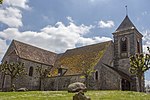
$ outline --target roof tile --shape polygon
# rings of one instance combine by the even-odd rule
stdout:
[[[70,75],[81,74],[85,68],[83,63],[85,63],[85,66],[88,67],[87,65],[92,65],[89,67],[94,67],[98,62],[101,58],[105,52],[107,48],[110,44],[111,43],[113,42],[109,41],[107,42],[106,42],[90,45],[82,47],[69,50],[68,50],[57,59],[51,73],[52,73],[52,76],[55,76],[59,73],[56,73],[57,68],[64,67],[62,68],[68,69],[66,73],[64,74],[66,75]]]
[[[54,63],[56,59],[57,54],[46,50],[44,50],[40,48],[33,46],[32,46],[28,44],[23,43],[15,40],[13,40],[14,43],[16,47],[17,53],[18,51],[18,56],[22,58],[37,62],[49,65],[54,65]]]

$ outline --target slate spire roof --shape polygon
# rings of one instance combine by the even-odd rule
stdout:
[[[132,29],[136,28],[129,18],[127,14],[126,16],[122,22],[116,30],[117,31],[122,31],[128,29]]]

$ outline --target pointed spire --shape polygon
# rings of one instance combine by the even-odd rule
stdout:
[[[128,29],[132,29],[136,28],[127,15],[126,16],[122,22],[119,26],[116,31],[120,31]]]
[[[128,10],[127,5],[125,6],[126,10],[126,16],[122,22],[116,30],[116,31],[120,31],[128,29],[132,29],[136,28],[129,18],[128,15]]]

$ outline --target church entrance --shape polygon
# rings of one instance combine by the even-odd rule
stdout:
[[[122,90],[125,91],[125,90],[130,91],[130,82],[128,80],[124,79],[123,78],[121,82],[122,88]]]

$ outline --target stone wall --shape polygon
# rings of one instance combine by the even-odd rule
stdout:
[[[100,88],[100,90],[121,90],[121,86],[120,88],[121,83],[121,79],[120,75],[111,69],[107,67],[103,66],[102,69],[103,71],[101,73]]]
[[[100,89],[104,90],[108,89],[109,90],[113,89],[116,90],[120,90],[120,75],[118,73],[106,66],[103,64],[107,64],[111,66],[112,67],[113,67],[114,57],[114,47],[113,42],[112,42],[107,49],[103,56],[99,62],[95,67],[95,70],[98,71],[98,80],[95,79],[94,76],[95,78],[95,73],[93,74],[93,78],[91,79],[90,84],[92,87],[89,88],[94,89],[98,89],[102,90]]]
[[[37,67],[37,66],[41,66],[42,67],[42,71],[43,70],[49,67],[53,67],[48,65],[43,64],[28,60],[24,59],[20,59],[22,58],[18,59],[18,61],[24,63],[25,70],[25,74],[27,75],[22,75],[14,79],[14,83],[12,84],[15,84],[16,89],[21,88],[23,87],[28,89],[31,90],[37,90],[41,87],[39,87],[40,82],[39,77],[39,73],[36,71]],[[5,78],[4,84],[4,88],[10,88],[10,78],[11,77],[7,76]],[[33,67],[33,75],[31,76],[29,76],[29,71],[30,67]]]
[[[98,85],[97,88],[101,90],[120,90],[120,75],[116,72],[110,68],[104,65],[103,64],[103,63],[108,65],[112,67],[115,67],[113,66],[114,60],[114,46],[112,42],[110,46],[109,46],[104,54],[104,55],[98,64],[99,68],[100,76],[98,81]]]
[[[47,78],[45,78],[42,83],[44,84],[42,84],[43,86],[43,90],[67,90],[68,85],[75,82],[84,82],[84,78],[81,77],[81,75],[71,75],[67,76],[62,76]]]
[[[106,67],[101,68],[103,71],[100,72],[99,80],[95,80],[92,76],[89,80],[88,89],[92,89],[99,90],[99,89],[104,90],[120,90],[120,76],[114,71]],[[68,85],[75,82],[80,82],[84,83],[85,81],[85,79],[81,77],[83,76],[81,75],[72,75],[68,76],[60,76],[56,77],[46,78],[42,81],[43,90],[67,90]]]
[[[118,69],[129,75],[130,75],[129,69],[130,67],[130,63],[129,59],[130,55],[131,55],[135,54],[136,50],[136,43],[134,39],[135,39],[135,36],[133,32],[130,33],[129,31],[129,34],[126,34],[125,37],[127,37],[127,42],[128,40],[127,45],[127,54],[125,55],[123,55],[123,52],[122,54],[120,48],[121,48],[119,44],[118,52],[119,50],[119,64]],[[118,42],[120,44],[120,41],[122,37],[124,37],[124,35],[122,36],[119,36],[118,39],[119,39]]]
[[[142,35],[135,29],[130,29],[126,30],[118,32],[113,33],[114,37],[114,58],[115,56],[114,66],[131,77],[132,80],[130,82],[131,86],[131,90],[132,90],[136,91],[137,89],[137,84],[135,76],[131,76],[130,71],[129,73],[130,63],[129,58],[130,56],[135,54],[138,53],[138,44],[137,41],[139,42],[140,51],[139,53],[142,53]],[[121,38],[122,38],[125,37],[127,38],[127,52],[121,52]],[[144,82],[143,83],[144,85]]]
[[[40,82],[39,77],[40,77],[39,73],[37,71],[37,66],[38,66],[42,67],[42,71],[43,70],[49,67],[53,67],[52,66],[46,65],[39,63],[23,59],[20,59],[21,62],[24,63],[25,69],[25,71],[27,75],[21,77],[17,79],[16,80],[16,87],[18,88],[25,87],[29,89],[30,90],[37,90],[41,88],[39,86]],[[29,76],[29,71],[30,67],[33,67],[33,75],[31,76]]]

